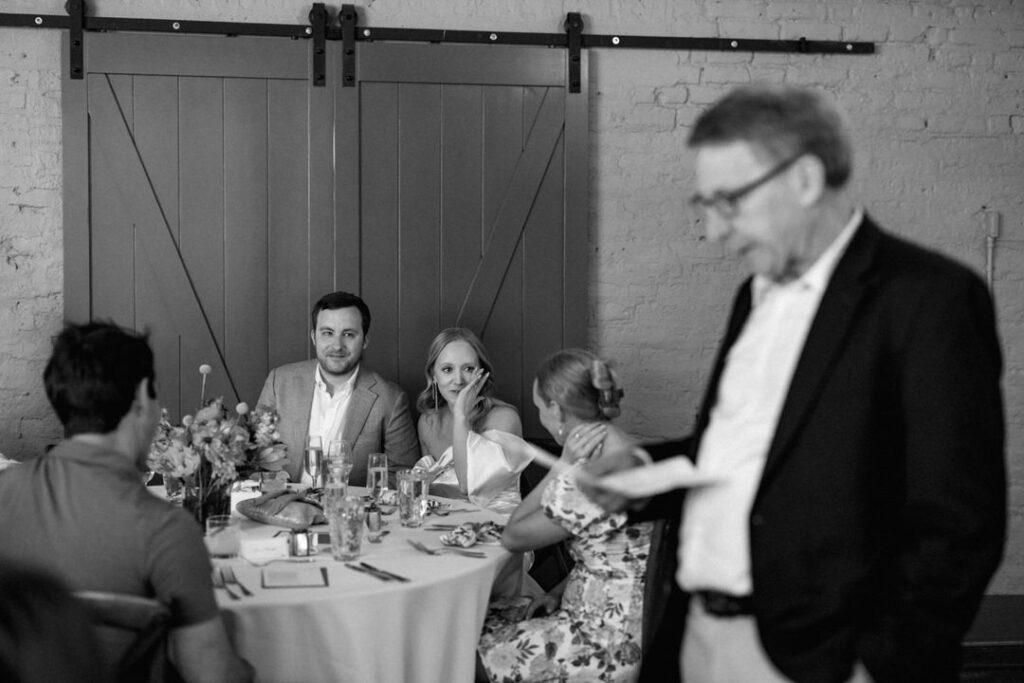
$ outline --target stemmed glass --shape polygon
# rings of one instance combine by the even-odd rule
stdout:
[[[323,478],[323,449],[321,436],[315,435],[311,435],[306,438],[305,450],[304,469],[306,473],[312,479],[311,488],[320,488],[324,485]]]

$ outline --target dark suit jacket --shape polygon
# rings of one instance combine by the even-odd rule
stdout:
[[[991,299],[983,282],[965,266],[886,234],[865,218],[838,264],[810,329],[783,406],[749,519],[754,614],[763,646],[776,667],[795,681],[846,681],[856,660],[862,661],[876,681],[956,681],[961,641],[1003,552],[1006,519],[1003,406],[1000,386],[1001,358]],[[660,594],[651,605],[661,612],[642,679],[664,681],[663,673],[676,670],[687,601],[669,578],[675,570],[678,536],[669,533],[657,559]],[[697,423],[697,440],[707,425],[728,351],[742,329],[752,305],[749,280],[739,291]],[[666,515],[677,528],[683,492],[654,499],[641,516]]]
[[[360,367],[345,416],[341,437],[350,443],[354,457],[354,466],[350,476],[350,484],[358,486],[365,485],[367,470],[366,463],[369,453],[386,452],[390,466],[411,467],[420,457],[418,438],[411,419],[406,395],[399,387],[364,367]],[[286,468],[293,481],[299,481],[303,465],[303,454],[313,400],[314,377],[317,361],[313,359],[285,365],[272,370],[266,380],[257,403],[277,410],[280,417],[279,428],[283,441],[288,447],[288,464]]]

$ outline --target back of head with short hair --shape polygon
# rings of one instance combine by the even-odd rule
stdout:
[[[371,315],[367,305],[358,295],[343,291],[337,291],[322,296],[313,307],[311,315],[311,329],[315,331],[319,313],[323,310],[335,310],[350,307],[355,307],[360,311],[363,335],[367,334],[370,327]]]
[[[699,117],[687,140],[690,147],[745,141],[769,157],[770,161],[778,163],[804,153],[817,157],[824,165],[826,186],[836,189],[843,186],[850,176],[852,164],[851,146],[840,114],[821,94],[813,90],[793,86],[755,84],[738,88],[730,92]]]
[[[544,359],[536,374],[537,392],[544,401],[557,403],[563,411],[581,420],[609,420],[618,416],[621,411],[618,403],[623,393],[607,362],[587,350],[570,348],[556,352]]]
[[[91,322],[83,325],[69,324],[55,339],[52,353],[44,372],[44,383],[48,398],[64,427],[66,436],[84,433],[108,433],[114,431],[131,407],[139,381],[148,380],[148,396],[156,398],[154,360],[146,336],[108,322]]]

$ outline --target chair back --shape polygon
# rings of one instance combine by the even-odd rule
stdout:
[[[139,596],[108,592],[80,591],[73,594],[84,606],[116,679],[125,682],[148,681],[156,683],[162,683],[169,679],[177,679],[167,657],[166,644],[171,614],[167,606],[157,600]]]

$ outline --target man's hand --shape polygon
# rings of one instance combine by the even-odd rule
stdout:
[[[637,447],[633,447],[612,452],[603,453],[602,456],[582,465],[583,471],[594,479],[581,479],[579,483],[581,491],[597,504],[609,512],[619,512],[629,507],[636,509],[645,506],[648,499],[634,500],[626,497],[619,493],[610,491],[600,486],[600,478],[605,475],[647,464],[642,455],[638,455],[636,451],[647,454]]]

